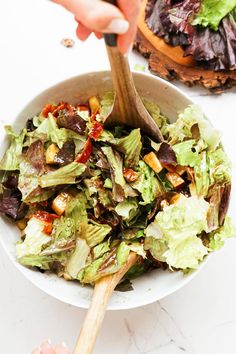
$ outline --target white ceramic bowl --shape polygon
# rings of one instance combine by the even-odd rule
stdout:
[[[81,308],[87,308],[89,304],[92,292],[92,287],[83,287],[77,282],[68,282],[53,275],[44,274],[24,267],[17,262],[15,255],[15,243],[19,238],[19,233],[18,228],[14,226],[4,218],[0,218],[0,229],[1,231],[0,240],[9,257],[24,276],[39,288],[48,294],[66,303],[74,305]],[[32,117],[40,111],[49,102],[67,101],[73,104],[82,101],[93,95],[101,94],[112,89],[111,77],[109,72],[96,72],[83,75],[69,79],[50,88],[44,91],[28,104],[18,116],[15,121],[14,126],[15,130],[20,130],[25,124],[28,118]],[[179,289],[189,282],[197,273],[199,270],[188,276],[183,276],[181,272],[175,272],[156,270],[142,276],[136,280],[132,281],[134,290],[129,292],[114,292],[108,308],[114,310],[129,309],[145,305],[161,299]],[[193,102],[177,88],[162,79],[143,73],[134,73],[135,86],[141,95],[151,101],[158,103],[163,114],[167,116],[171,122],[175,121],[177,117],[177,113]],[[1,154],[3,154],[7,147],[7,140],[5,135],[0,137]]]

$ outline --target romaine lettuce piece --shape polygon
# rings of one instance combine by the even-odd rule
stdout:
[[[218,150],[208,153],[209,175],[210,173],[210,185],[216,184],[218,183],[222,184],[225,183],[229,183],[231,180],[231,163],[228,157],[221,147],[217,149]]]
[[[26,134],[26,129],[23,129],[19,135],[14,133],[11,127],[9,126],[5,126],[5,129],[11,141],[10,147],[7,150],[3,158],[0,163],[0,170],[4,170],[13,171],[19,169],[20,160],[20,156],[22,153],[23,145]]]
[[[170,268],[174,267],[175,268],[185,269],[189,268],[196,269],[199,263],[208,252],[202,241],[198,236],[204,231],[208,232],[207,215],[209,208],[209,204],[202,198],[181,196],[175,204],[167,207],[156,215],[155,221],[148,226],[145,231],[146,235],[144,249],[150,251],[154,258],[160,261],[167,262]]]
[[[78,238],[76,243],[76,247],[74,251],[70,257],[66,266],[65,272],[73,279],[76,279],[79,273],[82,269],[86,267],[86,262],[88,257],[90,253],[90,248],[87,243],[84,239]]]
[[[38,127],[32,134],[34,138],[36,137],[40,138],[44,137],[46,141],[50,141],[56,144],[61,149],[63,145],[67,140],[68,136],[67,135],[67,130],[64,128],[59,128],[57,125],[56,120],[53,115],[49,112],[48,118],[43,120],[41,124]]]
[[[203,151],[200,156],[200,162],[194,166],[194,176],[196,184],[196,191],[198,196],[206,197],[208,194],[209,187],[210,183],[209,178],[209,167],[207,161],[207,155],[205,151]]]
[[[28,223],[24,231],[25,233],[25,237],[24,241],[16,244],[16,250],[17,258],[20,259],[25,256],[32,255],[40,255],[41,252],[43,248],[52,242],[52,238],[43,231],[45,226],[44,222],[34,217],[32,217],[28,222]]]
[[[199,126],[200,136],[207,145],[209,150],[215,150],[219,146],[220,142],[220,137],[219,133],[215,130],[209,121],[208,121],[199,107],[195,105],[191,105],[186,108],[183,112],[179,114],[178,119],[175,123],[166,126],[166,133],[168,133],[168,139],[171,144],[176,144],[177,142],[181,142],[186,138],[192,138],[193,134],[192,133],[192,127],[196,124]]]
[[[95,221],[91,220],[90,220],[86,227],[85,234],[84,236],[87,242],[90,247],[93,247],[101,243],[105,238],[111,231],[112,229],[109,225],[96,223]]]
[[[66,184],[72,184],[76,183],[76,177],[80,176],[86,169],[86,165],[81,163],[75,162],[73,162],[56,170],[48,173],[38,178],[39,184],[42,188],[46,188],[48,187]]]
[[[223,226],[218,229],[217,230],[212,232],[209,237],[210,237],[210,241],[209,246],[210,250],[213,251],[217,250],[224,246],[225,241],[230,238],[235,237],[236,237],[236,228],[233,224],[232,220],[230,217],[226,216]]]
[[[139,176],[137,180],[133,183],[131,184],[133,189],[135,189],[139,191],[141,195],[143,200],[140,204],[145,205],[152,203],[156,198],[157,196],[162,194],[163,192],[163,188],[161,184],[155,176],[155,174],[153,170],[144,162],[143,161],[139,161],[139,166],[138,164],[137,172],[139,172]]]
[[[135,168],[138,164],[142,147],[141,136],[140,129],[133,129],[129,135],[125,137],[119,139],[115,139],[111,142],[116,146],[117,149],[123,153],[124,153],[124,163],[125,167],[130,168]]]
[[[124,221],[131,221],[139,212],[138,206],[138,202],[136,198],[128,198],[128,199],[122,202],[118,203],[115,209],[115,210],[119,216],[121,216]]]
[[[184,166],[189,166],[193,167],[197,165],[198,164],[200,164],[201,160],[199,155],[198,152],[191,150],[193,149],[195,144],[195,140],[189,140],[173,145],[173,149],[176,155],[177,161],[179,165]]]
[[[77,278],[79,280],[83,283],[93,284],[99,279],[110,274],[113,274],[120,270],[120,269],[126,262],[128,258],[130,251],[129,247],[127,246],[125,242],[121,242],[116,250],[111,250],[110,252],[106,253],[101,257],[95,260],[89,265],[86,268],[82,269]]]
[[[95,260],[101,257],[106,253],[110,251],[110,240],[108,240],[99,244],[93,248],[93,256],[94,260]]]

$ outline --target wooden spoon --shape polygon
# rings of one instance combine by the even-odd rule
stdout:
[[[135,252],[131,252],[125,265],[116,273],[102,278],[96,282],[93,295],[91,304],[88,311],[81,331],[75,347],[73,353],[74,354],[92,354],[96,339],[99,332],[100,331],[105,314],[108,302],[116,286],[130,268],[137,262],[138,257]]]
[[[105,34],[104,36],[111,68],[113,83],[115,91],[115,101],[112,110],[106,119],[105,124],[106,126],[118,124],[122,124],[141,129],[157,141],[161,142],[164,140],[161,132],[157,125],[146,109],[135,87],[132,75],[127,57],[120,53],[117,47],[117,35],[113,34]],[[116,6],[116,0],[104,0],[108,2]]]

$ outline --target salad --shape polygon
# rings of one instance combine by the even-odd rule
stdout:
[[[226,239],[236,234],[230,218],[226,216],[231,188],[231,164],[221,145],[219,136],[197,106],[188,106],[179,116],[178,120],[172,124],[162,115],[158,106],[145,101],[145,105],[160,128],[165,140],[162,144],[155,142],[139,129],[122,126],[116,126],[108,130],[104,129],[103,122],[112,103],[113,93],[107,93],[100,99],[92,96],[87,103],[74,105],[64,102],[46,105],[38,115],[30,119],[20,133],[15,133],[10,126],[5,127],[11,143],[0,163],[1,179],[0,212],[12,220],[20,230],[19,240],[16,244],[16,255],[19,262],[26,267],[35,267],[41,271],[50,271],[67,280],[77,280],[83,284],[93,284],[103,276],[117,272],[125,263],[131,251],[136,252],[139,256],[137,263],[127,272],[126,279],[132,279],[155,268],[160,268],[186,272],[196,269],[209,253],[220,248]]]

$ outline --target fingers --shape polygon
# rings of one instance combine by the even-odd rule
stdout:
[[[48,341],[44,343],[41,346],[41,353],[44,354],[55,354],[54,348],[53,348],[51,344]]]
[[[55,354],[70,354],[66,347],[67,346],[63,343],[62,345],[56,347],[55,350]]]
[[[118,46],[121,52],[123,53],[127,53],[132,45],[136,35],[138,17],[140,12],[141,2],[141,0],[129,0],[127,3],[127,0],[118,0],[118,3],[119,7],[124,14],[127,20],[129,21],[130,25],[128,31],[124,34],[119,36],[118,39]]]
[[[68,10],[75,15],[77,21],[81,23],[86,27],[95,32],[125,34],[129,28],[129,24],[122,13],[118,8],[100,0],[55,0],[53,1],[63,6]]]
[[[76,34],[77,36],[80,40],[84,41],[90,36],[91,32],[91,30],[90,30],[81,23],[79,23],[76,30]]]
[[[34,350],[33,351],[31,354],[42,354],[41,347],[39,347]]]

